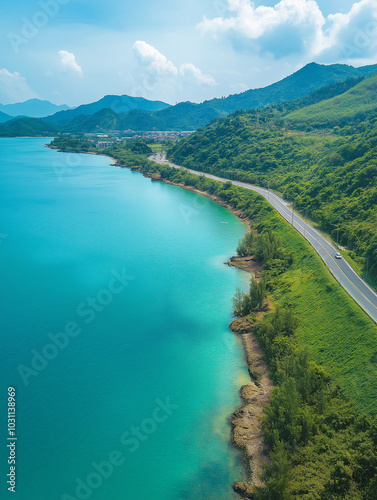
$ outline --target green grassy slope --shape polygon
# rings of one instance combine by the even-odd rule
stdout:
[[[309,123],[314,127],[324,127],[328,128],[336,125],[341,126],[347,125],[349,118],[353,122],[358,121],[362,121],[369,117],[375,118],[377,114],[377,75],[368,78],[341,96],[336,97],[293,112],[285,116],[287,126],[302,127]]]

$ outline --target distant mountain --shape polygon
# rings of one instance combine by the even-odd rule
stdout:
[[[329,84],[346,80],[350,78],[367,77],[377,72],[377,65],[355,68],[351,66],[338,64],[330,65],[322,65],[311,63],[292,75],[280,81],[265,88],[250,90],[221,99],[213,99],[199,104],[185,102],[157,111],[150,109],[133,109],[126,114],[122,108],[111,107],[117,113],[121,112],[116,121],[116,129],[150,130],[154,128],[161,130],[191,130],[199,128],[207,124],[214,118],[224,116],[239,109],[261,109],[271,105],[281,103],[306,96],[310,93]],[[89,114],[90,109],[82,106],[72,111],[60,113],[49,118],[56,121],[57,116],[66,118],[80,113],[80,109],[85,108],[85,114]],[[90,131],[94,131],[93,125],[97,125],[93,120],[89,119],[83,122],[86,130],[91,127]],[[101,117],[101,124],[98,123],[98,127],[103,131],[103,121]],[[107,97],[103,99],[101,104],[108,103]],[[75,132],[80,131],[75,123]]]
[[[0,137],[22,137],[26,136],[30,137],[41,136],[52,136],[56,135],[59,131],[59,127],[55,124],[48,123],[40,119],[27,117],[23,117],[21,118],[16,118],[6,122],[0,124]]]
[[[46,121],[61,123],[67,123],[71,121],[75,118],[81,115],[92,115],[104,109],[111,109],[118,114],[122,114],[134,109],[145,110],[155,112],[170,107],[169,104],[159,101],[152,101],[139,97],[132,97],[125,95],[118,96],[116,95],[108,95],[98,101],[86,105],[82,105],[72,110],[64,111],[55,114],[51,116],[46,117]]]
[[[224,99],[215,99],[203,102],[203,106],[217,109],[219,111],[227,114],[238,109],[246,110],[256,108],[261,108],[286,101],[297,99],[306,95],[315,90],[335,82],[348,80],[348,78],[367,77],[377,73],[377,64],[358,68],[342,64],[322,65],[315,63],[310,63],[298,71],[278,82],[264,88],[249,90],[239,94],[232,95]]]
[[[109,108],[105,108],[100,110],[92,115],[87,115],[81,114],[68,123],[61,123],[58,125],[66,131],[73,133],[79,133],[102,132],[119,129],[119,120],[120,116],[113,110]]]
[[[4,113],[0,111],[0,123],[3,123],[12,119],[13,117]]]
[[[267,87],[248,91],[221,99],[213,99],[199,104],[184,102],[171,106],[160,101],[149,101],[143,98],[136,98],[128,96],[107,96],[97,102],[80,106],[74,109],[59,112],[44,119],[46,131],[53,130],[76,133],[106,132],[110,130],[193,130],[204,126],[212,120],[240,109],[260,109],[303,98],[310,97],[309,101],[301,103],[306,105],[318,102],[343,92],[357,84],[359,80],[377,72],[377,65],[356,68],[345,65],[322,65],[311,63],[289,77]],[[17,131],[17,123],[10,122],[10,126],[0,128],[0,135],[11,136],[11,131],[18,135],[26,135]],[[22,130],[31,126],[32,122],[19,121]],[[317,93],[315,97],[309,95],[320,89],[325,89]],[[40,122],[37,130],[44,129]],[[344,91],[342,85],[338,86],[338,82],[344,82]],[[290,107],[291,111],[298,108]],[[330,84],[336,84],[333,89]]]
[[[9,104],[6,105],[0,104],[0,111],[6,113],[12,117],[23,116],[38,118],[44,117],[51,114],[64,110],[71,109],[68,105],[61,105],[59,106],[45,100],[31,99],[21,103]]]
[[[218,113],[214,110],[205,109],[201,104],[185,103],[180,103],[174,107],[170,107],[155,113],[141,109],[135,109],[123,114],[118,114],[110,108],[103,109],[92,115],[81,115],[75,118],[71,122],[64,124],[59,124],[67,131],[74,133],[105,132],[109,130],[150,130],[154,129],[163,130],[168,130],[176,128],[183,130],[192,130],[193,121],[195,121],[196,127],[203,126],[210,120],[217,117]]]

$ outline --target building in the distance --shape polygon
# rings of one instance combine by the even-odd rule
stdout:
[[[113,144],[112,142],[100,141],[96,144],[96,148],[100,149],[104,149],[112,146]]]

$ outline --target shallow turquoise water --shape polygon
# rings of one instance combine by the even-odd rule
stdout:
[[[136,172],[112,167],[108,158],[58,153],[46,148],[44,139],[0,139],[1,173],[0,198],[1,348],[1,490],[6,493],[5,475],[8,470],[6,444],[6,394],[8,385],[17,388],[17,477],[16,498],[20,500],[48,500],[61,499],[126,500],[227,499],[234,498],[230,485],[243,474],[238,455],[230,446],[227,419],[239,402],[237,389],[248,377],[241,346],[227,328],[231,318],[231,299],[237,286],[245,286],[245,274],[222,264],[234,253],[238,241],[246,229],[228,210],[204,198],[176,187],[153,182]],[[70,335],[58,333],[71,328]]]

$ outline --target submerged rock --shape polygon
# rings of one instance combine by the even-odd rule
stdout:
[[[229,325],[230,330],[238,334],[252,333],[253,331],[254,325],[253,323],[249,321],[247,317],[243,317],[235,320]]]
[[[243,482],[237,482],[233,487],[234,491],[238,494],[244,498],[250,499],[254,499],[254,488],[252,484],[251,483]]]

